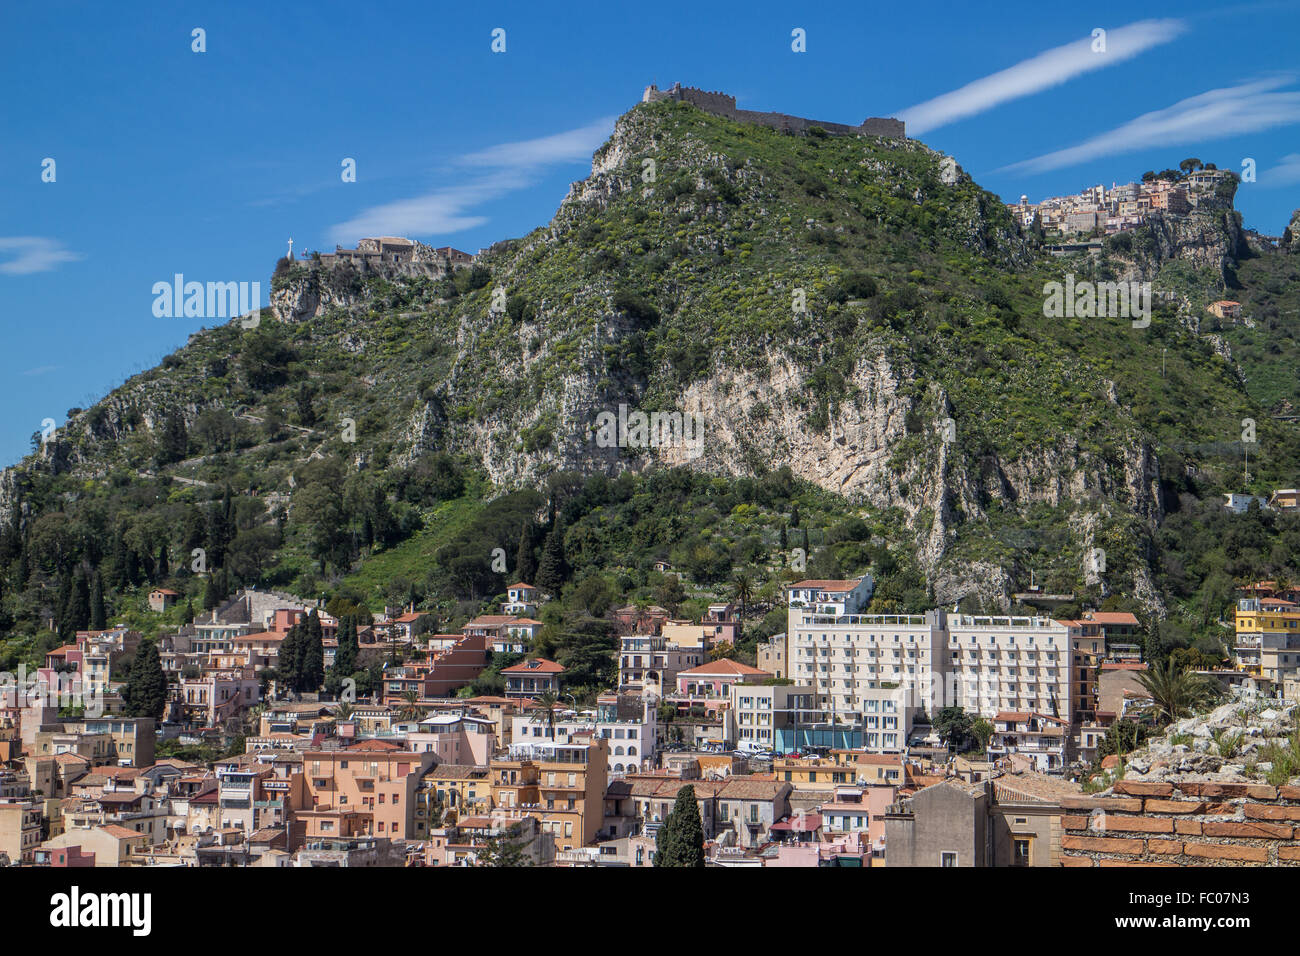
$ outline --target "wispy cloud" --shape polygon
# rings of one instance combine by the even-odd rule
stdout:
[[[21,374],[25,376],[32,377],[46,374],[56,370],[60,367],[56,365],[44,365],[25,370]]]
[[[0,273],[10,275],[23,275],[53,270],[61,263],[80,260],[83,256],[68,250],[57,240],[44,237],[21,236],[17,237],[0,237],[0,261]]]
[[[1265,170],[1258,175],[1258,183],[1263,186],[1276,186],[1287,185],[1300,182],[1300,153],[1293,153],[1282,157],[1278,165]]]
[[[543,137],[499,145],[465,155],[458,161],[460,165],[504,168],[527,169],[554,164],[589,160],[593,152],[610,134],[617,117],[607,116],[583,127]]]
[[[1100,157],[1128,153],[1156,146],[1165,147],[1228,137],[1300,122],[1300,91],[1281,89],[1292,84],[1294,77],[1280,76],[1208,91],[1180,101],[1166,108],[1141,115],[1116,128],[1073,146],[1009,165],[1005,171],[1041,172],[1079,164]]]
[[[1094,51],[1091,36],[1046,51],[1006,69],[968,84],[958,89],[904,110],[896,115],[905,121],[909,135],[916,135],[987,110],[1004,103],[1062,84],[1079,75],[1124,62],[1155,46],[1171,41],[1187,30],[1184,22],[1176,19],[1143,20],[1107,31],[1104,52]]]
[[[544,167],[588,160],[596,148],[609,136],[616,118],[611,115],[582,127],[535,139],[502,144],[458,157],[449,165],[463,174],[470,168],[489,171],[456,184],[439,188],[415,197],[395,201],[366,209],[348,221],[333,226],[330,231],[331,239],[339,243],[350,243],[363,236],[382,235],[422,236],[450,234],[484,224],[489,217],[473,212],[477,208],[532,185]]]

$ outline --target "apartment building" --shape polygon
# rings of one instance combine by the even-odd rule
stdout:
[[[0,797],[0,854],[6,855],[11,863],[33,863],[35,852],[41,841],[42,811],[40,802],[35,798],[25,794]]]
[[[42,725],[34,735],[32,754],[36,756],[57,756],[61,754],[73,754],[86,758],[95,766],[112,763],[127,764],[137,767],[151,766],[155,761],[155,720],[151,718],[129,718],[116,716],[61,721],[52,725]]]
[[[1065,767],[1070,722],[1037,713],[1019,712],[999,712],[993,719],[994,732],[987,747],[990,759],[1016,754],[1022,755],[1037,772],[1061,772]]]
[[[625,694],[603,694],[598,698],[596,710],[579,713],[568,711],[560,715],[551,723],[535,711],[531,714],[515,716],[512,720],[511,739],[513,745],[580,742],[579,738],[605,739],[609,750],[608,772],[611,777],[636,772],[653,767],[658,745],[659,728],[657,708],[654,699]]]
[[[515,808],[540,820],[543,831],[552,833],[556,850],[567,850],[595,843],[604,827],[604,798],[608,781],[609,741],[596,737],[589,743],[562,743],[547,741],[512,744],[507,760],[493,760],[491,765],[493,802],[496,806]]]
[[[675,689],[677,676],[682,672],[703,663],[707,658],[707,651],[699,646],[685,646],[671,643],[661,635],[632,635],[622,637],[620,641],[619,670],[619,692],[627,694],[651,694],[659,698]]]
[[[1233,650],[1238,669],[1274,682],[1275,686],[1284,688],[1288,682],[1300,677],[1300,605],[1277,597],[1247,597],[1238,600],[1235,615],[1235,640]]]
[[[1072,641],[1082,635],[1076,622],[1060,622],[1047,617],[979,616],[949,613],[946,620],[949,655],[950,690],[955,692],[955,706],[990,719],[1000,712],[1033,712],[1068,721],[1073,713],[1071,674]]]
[[[307,840],[377,836],[396,840],[414,838],[416,795],[422,778],[435,761],[435,754],[410,752],[391,742],[361,741],[344,750],[311,750],[303,753],[303,770],[306,780],[308,809],[295,814],[306,824],[305,836]]]
[[[870,732],[877,734],[875,747],[903,747],[911,728],[908,716],[918,708],[930,709],[945,671],[943,616],[938,610],[914,615],[860,613],[870,588],[864,588],[861,582],[801,582],[791,586],[788,625],[789,678],[813,687],[816,704],[830,724],[845,724],[866,729],[868,716],[876,718]],[[885,742],[886,724],[881,720],[886,699],[894,701],[897,713],[891,715],[887,732],[895,739]]]
[[[753,746],[782,752],[792,748],[794,733],[800,725],[808,726],[820,720],[820,712],[814,708],[812,687],[807,685],[769,685],[745,683],[731,685],[730,690],[730,707],[725,717],[729,724],[727,737],[741,747]],[[783,737],[782,731],[791,731]]]

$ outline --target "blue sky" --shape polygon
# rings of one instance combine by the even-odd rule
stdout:
[[[17,461],[46,417],[62,423],[68,407],[88,405],[134,372],[149,368],[211,320],[154,317],[152,286],[179,273],[198,281],[261,281],[264,305],[270,271],[291,235],[299,252],[375,234],[406,235],[471,251],[546,223],[571,182],[587,175],[592,151],[651,81],[726,90],[745,108],[783,111],[836,122],[900,114],[916,137],[954,156],[981,184],[1009,200],[1075,191],[1087,184],[1130,180],[1193,155],[1228,169],[1254,158],[1258,181],[1241,186],[1237,203],[1249,227],[1277,235],[1300,202],[1300,70],[1295,57],[1300,2],[1150,6],[1129,3],[871,4],[644,4],[614,3],[528,4],[332,3],[18,4],[9,0],[0,37],[0,70],[7,93],[0,107],[0,465]],[[1095,28],[1107,30],[1107,53],[1090,49]],[[806,53],[790,50],[794,28],[806,30]],[[491,52],[493,28],[505,29],[505,53]],[[341,181],[343,159],[356,160],[356,182]],[[206,53],[192,52],[194,28],[206,30]],[[55,182],[42,182],[44,159],[55,160]]]

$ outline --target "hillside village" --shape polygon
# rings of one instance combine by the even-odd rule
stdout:
[[[1039,230],[1046,238],[1102,237],[1132,230],[1148,222],[1155,213],[1182,217],[1205,203],[1221,201],[1221,187],[1230,188],[1235,174],[1219,169],[1212,164],[1202,166],[1199,160],[1187,160],[1182,171],[1167,170],[1159,174],[1147,172],[1139,183],[1114,184],[1108,188],[1101,184],[1083,189],[1079,194],[1047,198],[1032,204],[1024,194],[1017,203],[1007,203],[1006,208],[1024,229]]]
[[[937,342],[968,329],[982,356],[963,386],[992,374],[984,345],[1007,333],[1001,402],[1024,399],[1023,329],[1037,315],[994,284],[929,328],[921,293],[947,296],[956,273],[913,269],[904,248],[881,276],[836,269],[815,323],[846,321],[790,392],[823,404],[752,415],[761,434],[778,416],[801,442],[802,463],[846,497],[816,494],[787,467],[714,468],[600,468],[549,455],[572,420],[541,416],[528,361],[503,362],[528,390],[504,391],[480,342],[509,341],[539,365],[548,352],[543,313],[587,278],[573,266],[548,286],[502,262],[618,235],[591,257],[613,273],[646,261],[650,215],[613,222],[608,197],[627,195],[597,153],[602,188],[575,187],[548,238],[469,253],[389,235],[278,262],[271,289],[276,329],[224,327],[163,367],[191,371],[207,392],[202,413],[170,396],[153,407],[143,386],[111,410],[75,414],[76,436],[39,445],[32,471],[3,485],[1,544],[28,645],[6,647],[10,661],[30,652],[42,666],[0,678],[0,864],[56,868],[403,866],[1042,867],[1217,861],[1290,866],[1299,829],[1250,821],[1298,814],[1300,758],[1287,762],[1300,684],[1300,591],[1280,572],[1291,551],[1265,538],[1260,515],[1289,517],[1300,505],[1294,488],[1257,496],[1197,486],[1191,460],[1161,474],[1154,436],[1125,451],[1114,496],[1151,527],[1096,510],[1058,540],[1028,524],[1010,529],[1057,558],[1085,542],[1138,552],[1145,532],[1207,516],[1248,529],[1214,571],[1232,611],[1187,587],[1169,615],[1152,582],[1157,568],[1182,589],[1194,572],[1136,560],[1113,589],[1097,567],[1052,569],[1051,586],[1015,591],[1033,559],[1004,550],[929,581],[915,565],[957,543],[960,522],[991,524],[993,496],[1066,508],[1103,457],[1069,459],[1041,499],[1042,475],[1015,456],[1061,434],[1049,416],[994,470],[950,483],[948,438],[936,439],[934,482],[923,471],[935,411],[947,434],[956,386],[922,402],[898,391],[872,420],[816,376],[860,327]],[[868,242],[922,228],[942,239],[939,199],[981,208],[977,190],[887,118],[852,126],[736,109],[733,96],[672,86],[620,121],[625,145],[677,122],[728,136],[735,120],[761,149],[847,151],[846,141],[913,165],[911,185],[863,190],[876,211]],[[954,261],[1028,261],[1027,232],[1060,242],[1113,236],[1220,201],[1231,174],[1190,163],[1184,171],[1004,209],[987,231],[950,240]],[[683,236],[758,189],[744,165],[681,173],[665,191]],[[599,297],[599,317],[559,354],[620,352],[601,338],[612,314],[638,337],[667,316],[629,286]],[[795,216],[832,187],[793,167],[773,244],[832,248],[847,237]],[[37,512],[32,487],[71,507],[106,473],[154,510],[147,525],[129,508]],[[1067,399],[1088,410],[1121,406],[1108,358],[1108,405],[1083,385]],[[340,339],[337,351],[311,352],[318,329],[292,340],[293,326],[317,320]],[[643,336],[631,366],[583,366],[600,387],[648,359]],[[1126,821],[1141,838],[1095,833],[1094,809]],[[966,409],[961,428],[1009,418],[991,404]],[[483,559],[518,540],[518,577]],[[1240,304],[1223,298],[1209,307],[1218,319],[1240,319]],[[1186,346],[1187,380],[1203,381],[1200,352]],[[187,570],[173,554],[212,555],[213,567]],[[254,454],[264,456],[259,475],[229,476]],[[703,260],[681,244],[679,280]],[[717,247],[712,269],[753,251]],[[521,428],[504,416],[514,404],[530,416]],[[100,472],[96,455],[130,446]],[[331,374],[346,379],[346,393],[320,385]],[[982,470],[994,446],[971,445]],[[851,508],[845,474],[863,483]],[[703,396],[731,407],[730,387]],[[472,391],[491,378],[490,403]]]
[[[566,668],[531,651],[548,596],[522,580],[510,586],[495,613],[478,614],[454,632],[436,633],[429,614],[395,607],[363,623],[281,594],[246,589],[154,643],[124,625],[78,632],[75,641],[51,650],[30,683],[0,689],[0,859],[23,866],[472,866],[476,865],[653,866],[660,832],[684,792],[698,806],[707,863],[719,866],[1077,866],[1071,847],[1098,849],[1087,834],[1061,840],[1100,785],[1128,793],[1115,768],[1137,741],[1158,731],[1166,702],[1142,658],[1142,624],[1130,613],[1087,611],[1080,617],[865,613],[875,584],[868,574],[855,580],[797,580],[786,591],[788,630],[759,644],[757,668],[734,658],[744,620],[730,601],[711,605],[702,620],[674,619],[658,605],[626,605],[609,612],[619,635],[618,683],[582,702],[566,691]],[[1300,694],[1300,588],[1264,581],[1241,590],[1229,665],[1197,664],[1203,703],[1234,698],[1252,714],[1270,700],[1289,709]],[[375,686],[361,689],[333,679],[369,662],[378,665]],[[156,676],[159,716],[127,716]],[[180,595],[157,587],[147,597],[154,610],[167,611]],[[473,691],[485,673],[496,680],[493,694]],[[975,839],[988,826],[999,834],[985,845]]]

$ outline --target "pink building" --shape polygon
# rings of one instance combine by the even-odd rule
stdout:
[[[677,676],[677,693],[691,697],[718,699],[729,697],[731,686],[738,684],[755,684],[771,678],[769,673],[728,658],[722,658],[679,672]]]

